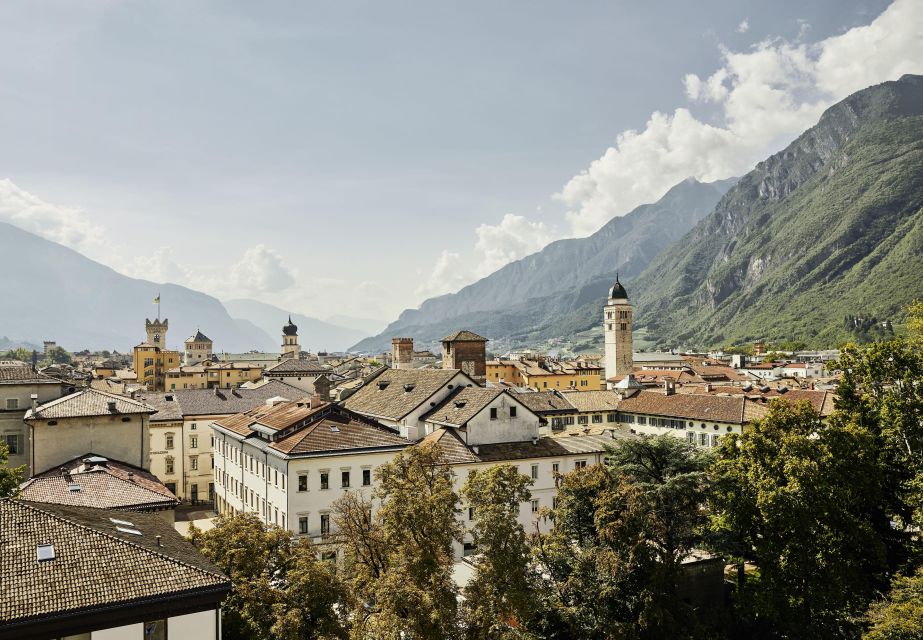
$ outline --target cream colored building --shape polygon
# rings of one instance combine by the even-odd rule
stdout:
[[[88,388],[30,409],[23,419],[28,426],[31,443],[30,467],[33,474],[38,474],[92,451],[98,455],[135,465],[150,470],[149,449],[149,418],[156,410],[142,402],[127,397]]]
[[[12,467],[26,465],[26,478],[31,474],[31,446],[28,427],[23,419],[33,402],[40,404],[46,403],[62,396],[67,387],[64,382],[35,371],[30,366],[21,363],[0,366],[0,440],[6,444],[9,450],[8,465]]]
[[[212,358],[213,352],[213,341],[202,333],[198,329],[196,333],[184,341],[183,365],[193,365]]]

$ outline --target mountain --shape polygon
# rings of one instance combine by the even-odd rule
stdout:
[[[919,275],[923,273],[923,76],[909,75],[857,92],[827,110],[816,124],[783,150],[760,163],[720,200],[715,209],[670,250],[663,253],[628,287],[636,305],[636,325],[644,326],[664,344],[674,346],[714,346],[763,338],[773,340],[795,339],[823,347],[856,337],[855,325],[901,319],[905,306],[922,292]]]
[[[515,343],[558,317],[602,296],[617,272],[625,279],[638,275],[655,256],[671,245],[710,211],[733,183],[734,179],[705,184],[689,179],[673,187],[657,202],[640,206],[624,216],[614,218],[591,236],[553,242],[540,251],[504,266],[492,274],[454,293],[426,300],[418,309],[406,310],[379,335],[366,339],[353,346],[351,350],[372,352],[390,348],[391,337],[401,335],[412,336],[423,344],[431,343],[455,329],[465,327],[499,342]]]
[[[290,315],[293,321],[298,327],[299,344],[305,349],[316,351],[344,351],[352,344],[366,335],[364,331],[337,325],[314,318],[287,311],[275,306],[250,299],[234,299],[224,303],[231,315],[259,328],[270,335],[279,336],[277,341],[281,342],[281,329]]]
[[[156,283],[127,277],[70,249],[6,223],[0,223],[0,252],[8,266],[0,308],[0,334],[39,344],[45,339],[54,340],[67,350],[102,349],[125,351],[145,340],[145,318],[153,318],[156,312],[152,301],[159,291],[162,303],[162,316],[169,319],[168,346],[181,350],[183,341],[199,328],[214,340],[216,349],[232,351],[276,348],[264,333],[235,322],[216,298],[178,285]]]

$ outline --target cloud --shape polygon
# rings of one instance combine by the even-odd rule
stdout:
[[[460,253],[443,250],[438,257],[434,266],[428,273],[417,272],[421,279],[414,292],[421,298],[427,298],[455,291],[474,280],[474,271],[470,263],[463,261]]]
[[[246,250],[241,260],[232,267],[230,274],[230,283],[233,287],[254,293],[265,293],[281,291],[290,287],[296,283],[295,274],[283,261],[278,253],[262,244],[258,244]]]
[[[593,232],[614,216],[623,215],[638,205],[658,200],[670,187],[688,177],[709,181],[744,174],[758,161],[777,150],[816,122],[823,110],[844,97],[867,86],[923,70],[923,40],[918,22],[923,0],[897,0],[869,25],[858,27],[815,44],[777,39],[762,41],[744,53],[722,49],[723,65],[707,78],[688,73],[683,80],[687,97],[695,104],[718,110],[713,125],[696,117],[688,107],[678,107],[671,113],[654,112],[642,130],[623,131],[603,155],[567,182],[555,197],[569,207],[566,216],[573,234],[582,236]],[[807,32],[802,24],[801,37]]]
[[[174,258],[173,248],[167,247],[160,247],[150,254],[138,256],[122,270],[126,275],[159,283],[172,283],[190,286],[194,276],[190,269],[178,263]]]
[[[749,31],[750,26],[748,18],[744,18],[738,25],[736,31],[739,33],[743,34]]]
[[[477,253],[477,272],[482,276],[486,276],[508,263],[540,250],[553,239],[553,232],[542,222],[532,222],[520,215],[506,214],[498,225],[481,224],[475,231],[477,238],[475,249]]]
[[[92,223],[81,209],[48,203],[17,186],[10,179],[0,179],[0,221],[4,221],[57,243],[79,250],[84,250],[101,242],[102,228]]]

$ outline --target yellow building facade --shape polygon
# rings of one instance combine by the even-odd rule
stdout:
[[[180,361],[180,352],[171,350],[164,350],[149,343],[141,343],[133,348],[133,368],[137,376],[137,382],[150,390],[164,390],[167,371],[178,366]]]
[[[229,389],[238,387],[247,382],[255,382],[261,379],[263,370],[259,365],[233,362],[229,363],[206,363],[202,365],[176,367],[166,372],[165,390],[220,388]]]
[[[487,380],[496,383],[502,382],[517,387],[526,387],[537,391],[558,390],[597,391],[603,388],[603,368],[594,360],[584,360],[518,359],[516,360],[495,360],[486,362]]]

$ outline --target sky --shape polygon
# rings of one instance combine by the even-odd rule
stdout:
[[[451,292],[559,238],[589,235],[610,219],[658,197],[687,176],[706,181],[741,175],[815,122],[825,108],[862,87],[923,70],[923,0],[675,1],[403,1],[249,2],[6,0],[0,9],[0,219],[55,240],[132,277],[183,284],[225,299],[251,297],[318,318],[346,315],[387,322],[431,296]]]

